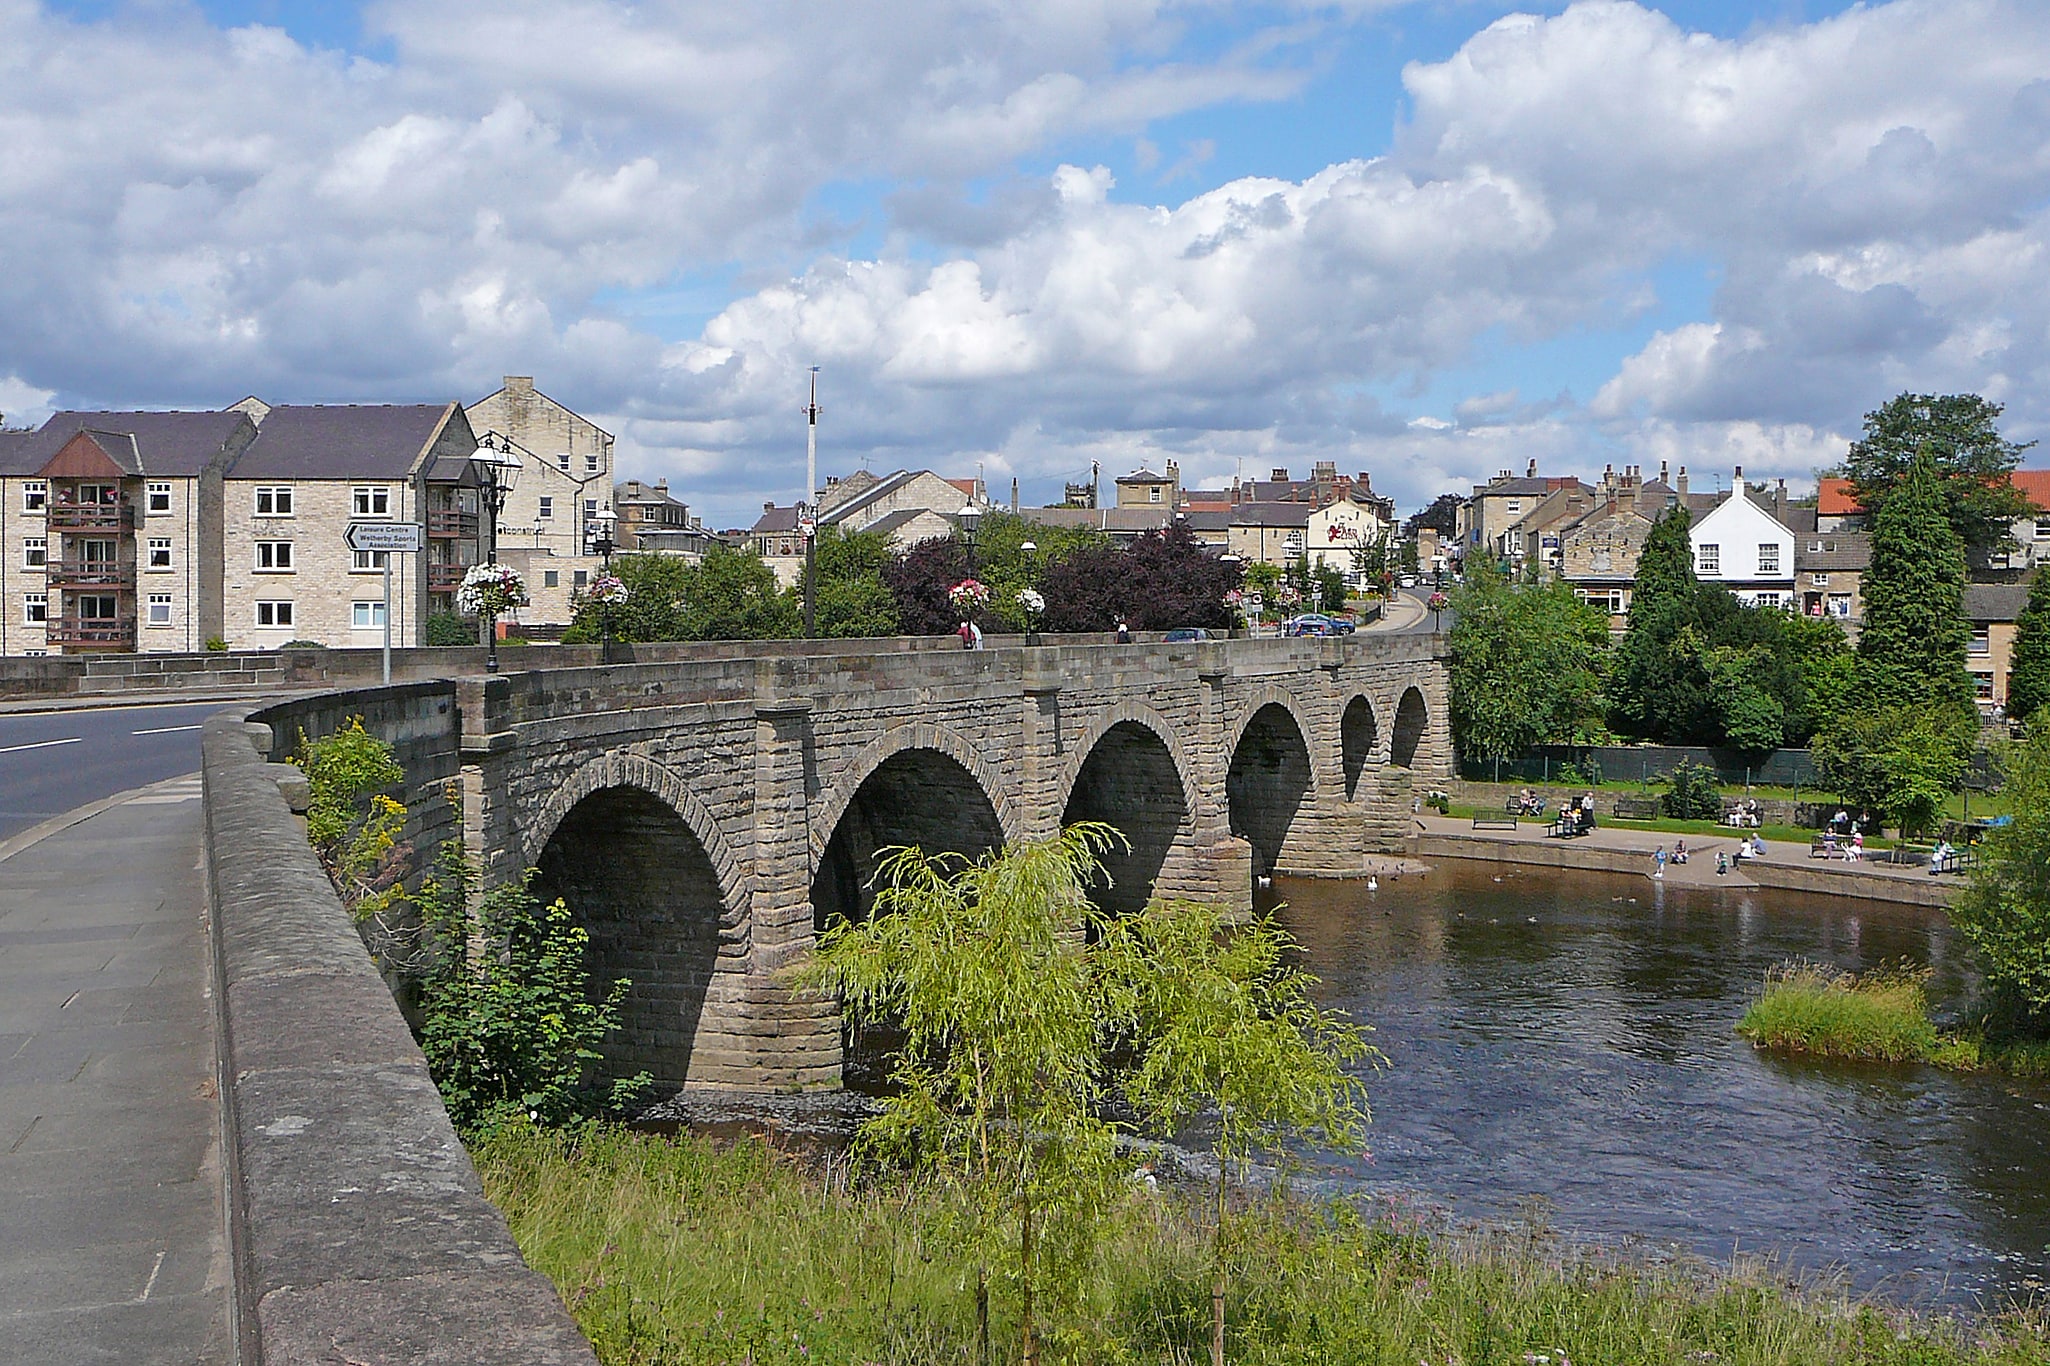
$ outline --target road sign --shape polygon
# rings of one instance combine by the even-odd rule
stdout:
[[[356,551],[414,553],[420,551],[422,544],[422,528],[416,523],[387,521],[352,521],[348,526],[345,539],[349,548]]]

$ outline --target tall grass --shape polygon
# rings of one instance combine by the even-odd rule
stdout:
[[[1764,1048],[1840,1058],[1894,1062],[1943,1060],[1954,1064],[1959,1041],[1942,1036],[1928,1015],[1926,989],[1929,970],[1906,964],[1884,964],[1860,974],[1799,960],[1780,964],[1768,972],[1763,991],[1737,1024],[1738,1032]]]
[[[553,1279],[607,1366],[836,1363],[963,1363],[977,1360],[971,1271],[955,1252],[953,1211],[941,1191],[896,1179],[853,1184],[842,1167],[805,1168],[752,1141],[728,1148],[593,1127],[571,1137],[514,1127],[479,1143],[476,1162],[529,1261]],[[1241,1222],[1232,1257],[1229,1360],[1249,1366],[1490,1366],[1707,1363],[1722,1365],[2020,1366],[2050,1360],[2050,1320],[2016,1311],[1969,1325],[1792,1289],[1767,1266],[1650,1265],[1564,1251],[1535,1228],[1515,1233],[1456,1232],[1348,1204],[1321,1206],[1264,1196]],[[1046,1345],[1049,1362],[1176,1366],[1207,1360],[1210,1280],[1205,1226],[1196,1205],[1137,1184],[1109,1224]],[[996,1286],[995,1361],[1013,1360],[1007,1287]]]

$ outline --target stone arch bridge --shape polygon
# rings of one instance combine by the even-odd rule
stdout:
[[[669,662],[541,671],[412,687],[406,703],[400,687],[318,699],[329,718],[362,712],[396,741],[414,779],[459,778],[462,836],[493,881],[532,867],[543,896],[563,895],[591,933],[596,973],[632,978],[616,1067],[653,1073],[660,1087],[784,1089],[838,1084],[844,1053],[835,1009],[788,988],[780,970],[806,953],[831,915],[864,913],[874,852],[899,843],[974,854],[1091,818],[1116,824],[1132,843],[1097,894],[1108,910],[1134,909],[1155,892],[1249,905],[1254,877],[1272,872],[1346,877],[1408,836],[1412,793],[1449,774],[1446,684],[1437,638],[1422,634],[1315,639],[991,649],[980,652],[845,642],[725,647]],[[319,731],[297,703],[266,719]]]

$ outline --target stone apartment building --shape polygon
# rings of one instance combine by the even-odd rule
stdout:
[[[864,471],[841,478],[830,478],[818,498],[820,529],[837,526],[851,533],[878,529],[888,534],[893,548],[902,552],[927,539],[950,534],[958,524],[958,514],[969,503],[988,511],[987,493],[981,479],[947,479],[929,470],[899,471],[880,477]],[[803,575],[804,549],[796,508],[765,503],[763,514],[749,531],[750,543],[785,588],[797,584]]]
[[[519,456],[523,464],[497,523],[498,558],[522,573],[532,604],[520,614],[522,623],[564,627],[573,619],[572,596],[597,571],[602,559],[585,552],[598,515],[613,506],[613,435],[535,388],[532,376],[505,376],[500,390],[466,408],[467,421],[478,437]]]
[[[694,563],[721,540],[717,534],[705,528],[701,517],[691,513],[688,505],[670,495],[666,478],[649,485],[639,480],[628,480],[615,485],[613,500],[618,519],[615,534],[617,550],[680,556]]]
[[[425,526],[425,551],[395,557],[390,621],[394,645],[424,645],[427,617],[456,612],[454,595],[468,566],[486,558],[488,520],[482,515],[475,435],[460,403],[435,405],[280,405],[267,410],[252,440],[223,479],[222,546],[224,623],[221,633],[232,649],[274,648],[291,640],[310,640],[337,647],[375,647],[384,639],[383,556],[349,550],[343,537],[350,520],[412,521]]]
[[[223,475],[256,436],[255,422],[242,410],[218,412],[60,412],[34,431],[0,433],[0,654],[198,651],[223,629],[223,572],[220,549]]]
[[[1164,475],[1143,467],[1115,480],[1116,507],[1179,507],[1181,500],[1180,468],[1177,461],[1167,460]]]
[[[1486,485],[1475,486],[1472,495],[1461,503],[1456,522],[1456,539],[1460,554],[1486,553],[1500,558],[1508,555],[1506,533],[1547,495],[1580,482],[1576,476],[1538,476],[1536,460],[1529,460],[1526,475],[1518,478],[1505,469]]]

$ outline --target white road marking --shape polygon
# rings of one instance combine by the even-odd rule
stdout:
[[[70,737],[66,738],[18,745],[0,748],[0,754],[19,752],[82,742],[83,737]]]
[[[137,730],[131,732],[131,736],[144,736],[178,732],[202,730],[203,726],[199,724],[174,726]]]

